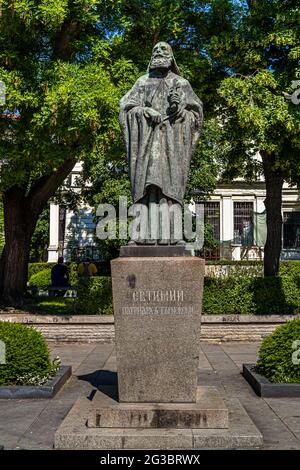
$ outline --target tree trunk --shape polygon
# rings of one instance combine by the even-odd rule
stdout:
[[[12,305],[21,305],[24,291],[26,287],[27,275],[27,270],[29,255],[31,237],[37,221],[37,217],[29,210],[24,190],[20,188],[13,187],[5,193],[3,198],[4,208],[5,245],[1,257],[0,280],[0,294],[3,302]]]
[[[18,306],[22,305],[23,301],[23,297],[27,282],[27,273],[31,239],[39,216],[50,197],[54,195],[72,169],[77,160],[70,158],[63,162],[59,168],[53,173],[40,178],[27,195],[25,189],[17,186],[12,187],[3,194],[5,245],[1,255],[0,266],[0,298],[2,302],[9,305]]]
[[[266,187],[266,197],[265,201],[267,229],[267,237],[264,252],[264,276],[277,276],[279,271],[279,263],[282,246],[282,189],[284,180],[281,172],[274,170],[275,156],[267,153],[268,152],[261,152],[263,163],[264,175]]]

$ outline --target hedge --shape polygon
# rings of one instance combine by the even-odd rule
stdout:
[[[30,327],[18,323],[4,322],[0,322],[0,340],[5,344],[5,363],[0,365],[0,385],[41,385],[54,375],[59,366],[59,362],[51,360],[47,344],[41,333]]]
[[[256,267],[246,272],[238,266],[235,274],[224,277],[206,277],[204,285],[203,314],[217,314],[221,315],[232,314],[300,314],[300,262],[281,262],[279,278],[266,278],[254,275]],[[100,276],[85,280],[77,281],[76,263],[73,263],[72,276],[70,276],[71,284],[78,287],[77,312],[89,314],[109,313],[113,312],[112,302],[111,283],[110,277]],[[31,279],[29,284],[41,285],[41,281],[37,278]],[[41,276],[46,278],[51,273],[48,267],[49,273],[42,272]]]
[[[258,353],[258,359],[256,367],[257,372],[263,375],[272,382],[281,383],[300,383],[300,362],[299,364],[300,355],[298,352],[300,348],[300,319],[295,319],[277,328],[272,334],[265,338],[263,340]]]
[[[43,289],[47,289],[47,288],[51,283],[51,268],[47,268],[33,274],[30,278],[28,284],[31,287],[39,287]]]
[[[217,314],[221,315],[226,314],[296,314],[300,313],[300,297],[299,278],[290,276],[284,276],[276,278],[250,277],[236,277],[230,276],[226,278],[206,278],[204,283],[203,314]]]
[[[28,266],[28,279],[30,280],[33,275],[37,273],[46,269],[50,269],[50,271],[55,264],[56,263],[29,263]]]
[[[83,278],[78,281],[77,289],[77,312],[83,314],[113,314],[112,297],[112,292],[111,277],[97,276],[92,278]]]
[[[203,307],[203,314],[217,314],[221,315],[232,314],[295,314],[300,313],[300,290],[297,278],[286,276],[280,278],[244,277],[210,278],[205,278],[204,286]],[[111,281],[111,277],[95,277],[88,279],[81,279],[78,283],[77,313],[85,314],[113,314],[112,300]]]
[[[31,287],[35,286],[36,287],[40,287],[46,289],[51,283],[51,271],[54,264],[47,263],[36,263],[42,267],[47,266],[41,270],[35,269],[35,265],[31,271],[33,273],[29,279],[28,284]],[[71,285],[76,285],[78,276],[77,275],[77,263],[69,263],[67,264],[69,271],[69,281]]]

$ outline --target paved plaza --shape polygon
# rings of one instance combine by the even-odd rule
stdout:
[[[52,357],[59,355],[64,365],[71,365],[73,370],[73,376],[63,388],[53,399],[28,400],[0,400],[0,444],[4,445],[5,449],[52,449],[53,445],[55,432],[77,399],[81,397],[92,397],[99,383],[107,386],[116,382],[116,364],[114,348],[114,344],[68,344],[51,344]],[[259,343],[228,343],[218,344],[202,343],[201,348],[198,380],[200,385],[210,385],[218,387],[223,397],[238,398],[264,438],[264,449],[300,449],[300,400],[291,398],[265,399],[257,397],[241,374],[242,364],[255,362]]]

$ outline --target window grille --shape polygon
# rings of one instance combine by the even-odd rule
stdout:
[[[212,226],[213,238],[217,242],[217,246],[212,249],[206,249],[200,254],[206,259],[220,259],[220,243],[219,245],[220,239],[220,203],[216,201],[204,201],[204,213],[205,223]]]
[[[283,217],[283,248],[289,249],[293,248],[296,249],[300,248],[300,211],[296,212],[284,212]]]
[[[249,246],[253,245],[253,202],[234,202],[234,243],[239,244],[243,246]]]

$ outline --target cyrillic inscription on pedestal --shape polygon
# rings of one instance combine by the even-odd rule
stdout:
[[[192,257],[184,257],[130,258],[117,258],[112,261],[112,274],[119,390],[119,402],[177,403],[184,402],[196,402],[197,372],[199,353],[200,324],[204,268],[204,260]]]

